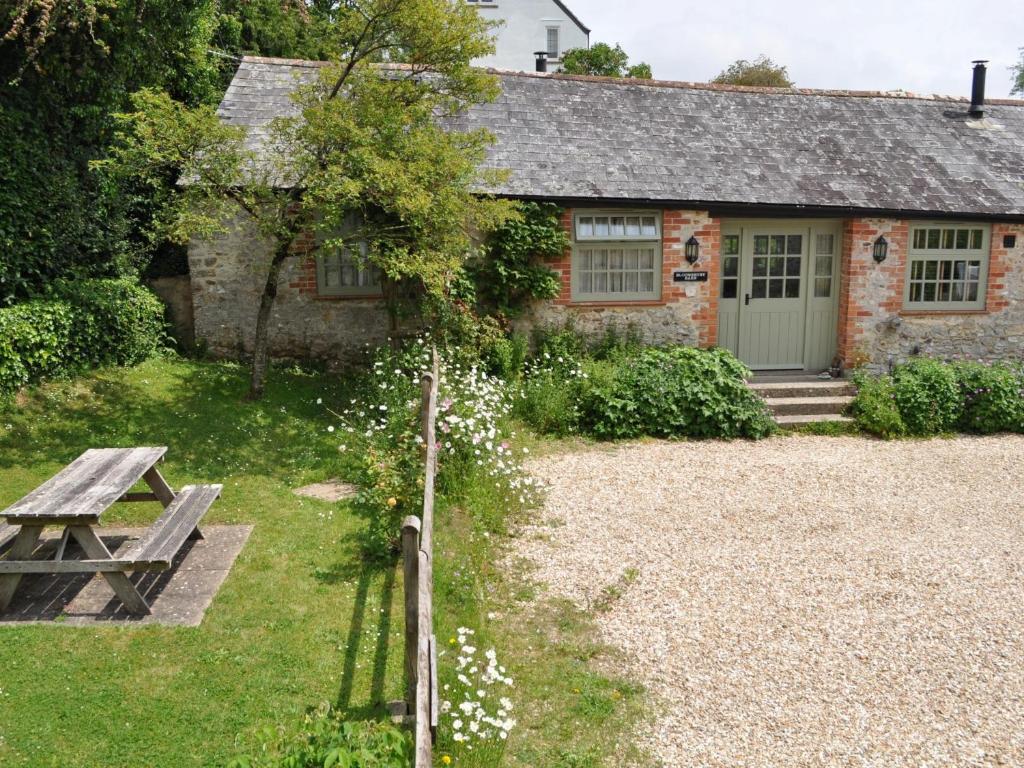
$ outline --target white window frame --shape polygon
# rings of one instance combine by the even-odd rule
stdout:
[[[356,242],[347,243],[340,249],[321,246],[316,255],[317,292],[319,296],[334,297],[379,297],[383,295],[380,269],[368,260],[368,244],[364,238]],[[355,268],[356,285],[346,285],[341,284],[347,266]],[[351,215],[347,218],[345,229],[351,231],[358,227],[358,216]],[[332,281],[332,276],[336,276],[336,281]]]
[[[991,244],[991,225],[967,222],[919,222],[909,226],[903,305],[906,311],[970,312],[984,310],[986,305]],[[977,282],[977,292],[974,301],[966,300],[970,285]],[[935,286],[934,300],[923,300],[924,293],[931,284]],[[977,280],[970,279],[971,262],[978,262]],[[942,271],[945,262],[951,262],[951,274],[944,281]],[[962,278],[955,278],[957,262],[965,262]],[[953,301],[951,297],[959,285],[965,299]],[[936,263],[934,278],[926,277],[929,262]],[[940,298],[944,285],[949,285],[949,298],[944,301]],[[929,233],[938,229],[938,247],[935,247],[935,237]],[[981,231],[981,244],[976,245],[977,231]],[[966,248],[963,244],[962,232],[966,233]],[[951,236],[952,247],[947,247]],[[919,268],[915,267],[916,262],[923,265]],[[952,229],[952,236],[945,233]]]
[[[576,303],[597,302],[648,302],[661,300],[663,258],[662,219],[660,211],[642,210],[579,210],[573,212],[573,243],[571,269],[571,300]],[[584,290],[586,273],[590,273],[592,282],[597,270],[592,267],[597,251],[607,251],[608,266],[603,269],[606,275],[606,290],[600,291],[593,290],[593,281],[589,290]],[[624,287],[629,273],[635,272],[637,276],[637,290],[608,290],[613,274],[622,273],[622,283]],[[639,290],[641,272],[652,271],[652,291]],[[641,250],[653,250],[651,270],[640,267]],[[639,218],[640,234],[626,234],[628,218]],[[638,266],[634,269],[624,266],[629,258],[629,251],[637,251]],[[614,270],[610,264],[614,251],[621,251],[622,266]],[[654,218],[654,232],[643,233],[645,218]],[[608,219],[607,233],[598,234],[598,219]],[[622,229],[615,226],[614,219],[622,219]],[[592,269],[585,269],[585,260],[589,257]],[[592,224],[589,228],[580,224],[588,221]]]
[[[559,61],[562,53],[561,48],[561,44],[560,25],[549,25],[546,28],[545,48],[547,51],[549,61]],[[555,33],[556,50],[552,52],[550,49],[551,33]]]

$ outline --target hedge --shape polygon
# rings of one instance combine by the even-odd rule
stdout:
[[[50,295],[0,309],[0,397],[8,397],[24,386],[48,378],[71,375],[101,365],[133,365],[153,355],[161,344],[164,334],[164,308],[159,299],[147,289],[130,280],[96,279],[77,281],[59,281],[52,286]]]

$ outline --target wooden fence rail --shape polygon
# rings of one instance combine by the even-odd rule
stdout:
[[[415,768],[431,768],[433,743],[436,736],[438,711],[437,660],[436,639],[433,632],[433,529],[435,482],[437,468],[436,418],[439,377],[439,359],[436,348],[433,352],[432,372],[422,376],[422,431],[425,469],[422,517],[409,516],[403,521],[402,539],[405,609],[405,670],[407,682],[405,701],[405,711],[413,716],[415,727]]]

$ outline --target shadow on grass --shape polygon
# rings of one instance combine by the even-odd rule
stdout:
[[[119,447],[133,445],[168,445],[167,463],[171,469],[188,470],[190,480],[215,479],[241,473],[280,477],[315,469],[335,472],[340,464],[337,441],[325,430],[331,419],[317,399],[322,398],[327,405],[343,402],[347,384],[342,378],[275,370],[271,375],[264,400],[257,402],[246,401],[247,369],[240,365],[176,360],[169,363],[159,361],[128,370],[112,369],[69,382],[51,384],[29,393],[22,406],[4,414],[11,427],[0,433],[0,467],[23,466],[40,462],[68,463],[89,447]]]
[[[326,569],[318,569],[314,575],[319,582],[328,585],[356,582],[347,638],[345,644],[341,679],[335,706],[346,719],[377,719],[386,714],[386,685],[392,625],[392,609],[395,598],[398,565],[394,560],[369,559],[360,554],[355,554]],[[362,703],[352,702],[360,653],[371,641],[373,645],[368,700]],[[364,552],[365,542],[357,532],[348,537],[343,548],[360,553]],[[373,640],[368,639],[370,630],[376,618],[376,634]],[[377,606],[380,610],[373,610],[370,606]]]

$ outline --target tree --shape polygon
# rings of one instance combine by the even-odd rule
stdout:
[[[114,126],[110,113],[128,107],[127,94],[145,86],[162,88],[188,103],[219,100],[218,73],[206,52],[214,15],[214,0],[15,0],[0,4],[0,171],[0,306],[39,291],[58,277],[111,276],[135,273],[148,259],[153,245],[141,237],[141,227],[148,218],[149,202],[134,189],[105,184],[87,169],[89,162],[102,157]]]
[[[155,188],[170,169],[179,172],[184,183],[168,191],[161,203],[160,232],[181,241],[224,231],[238,214],[248,216],[272,246],[256,322],[250,389],[251,398],[262,397],[268,361],[268,328],[282,266],[311,232],[317,234],[317,251],[344,249],[358,242],[367,244],[367,258],[381,269],[389,285],[412,282],[430,297],[444,297],[448,282],[472,250],[470,231],[489,231],[508,217],[511,204],[474,194],[473,189],[498,182],[504,175],[479,169],[493,137],[485,131],[445,131],[443,120],[498,94],[497,80],[469,62],[492,51],[489,26],[472,7],[457,0],[352,0],[337,7],[325,44],[334,54],[317,83],[297,89],[298,117],[274,119],[262,148],[248,148],[243,130],[221,124],[211,106],[187,107],[163,93],[144,90],[134,96],[135,111],[119,116],[120,126],[112,158],[101,166],[117,177],[137,179]],[[406,65],[379,64],[382,60]]]
[[[737,85],[788,88],[793,87],[794,83],[789,79],[787,68],[776,64],[763,53],[753,62],[741,59],[732,64],[712,80],[713,83]]]
[[[1010,94],[1020,94],[1024,95],[1024,47],[1020,51],[1020,62],[1012,68],[1014,75],[1014,83]]]
[[[597,43],[588,48],[571,49],[563,53],[562,64],[562,71],[567,74],[599,76],[621,78],[653,79],[650,66],[643,62],[629,66],[628,56],[618,43],[613,47],[605,43]]]

